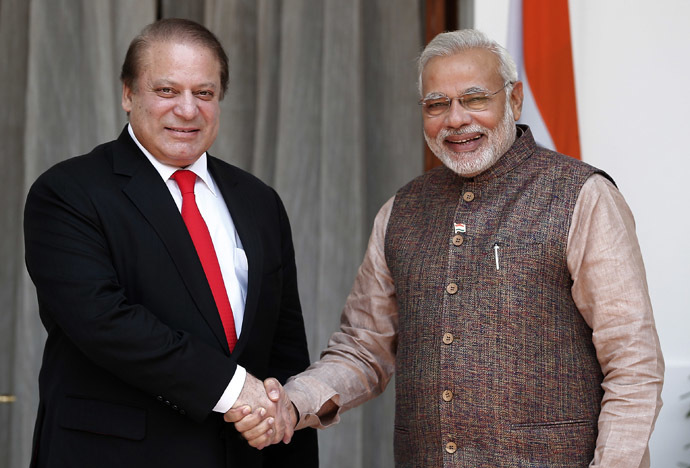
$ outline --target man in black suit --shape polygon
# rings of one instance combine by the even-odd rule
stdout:
[[[26,264],[37,291],[41,318],[48,333],[39,383],[40,401],[35,431],[32,467],[211,467],[318,466],[316,433],[295,434],[291,444],[274,446],[260,452],[250,447],[222,417],[233,406],[270,415],[274,441],[290,441],[293,432],[286,398],[276,404],[267,398],[261,379],[274,375],[281,381],[309,366],[309,360],[298,292],[292,239],[286,212],[277,194],[258,179],[206,153],[218,134],[219,105],[228,84],[228,59],[215,36],[201,25],[185,20],[163,20],[148,26],[131,44],[122,68],[123,104],[130,121],[117,140],[99,146],[86,155],[61,162],[40,176],[29,192],[25,212]],[[191,192],[185,195],[178,171],[191,175]],[[188,220],[190,209],[198,218]]]

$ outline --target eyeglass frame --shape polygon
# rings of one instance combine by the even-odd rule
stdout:
[[[424,106],[427,101],[434,100],[438,100],[445,99],[449,103],[447,108],[442,112],[436,115],[429,113],[423,106],[423,109],[429,117],[439,117],[444,115],[451,109],[453,100],[458,100],[458,101],[462,108],[470,112],[481,112],[487,109],[488,105],[481,109],[476,110],[466,107],[465,98],[469,96],[480,95],[484,98],[487,98],[487,103],[490,102],[491,98],[505,89],[509,85],[514,85],[515,81],[506,81],[500,89],[492,93],[470,92],[452,98],[442,93],[438,93],[439,96],[434,98],[426,97],[419,100],[418,105]]]

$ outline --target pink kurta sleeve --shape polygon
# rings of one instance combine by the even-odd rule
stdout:
[[[356,406],[380,394],[386,387],[394,371],[397,340],[398,310],[393,281],[387,266],[384,253],[385,233],[393,202],[392,197],[381,209],[376,217],[366,253],[342,312],[340,330],[331,336],[327,349],[323,351],[320,360],[309,367],[306,371],[291,379],[285,387],[301,416],[298,428],[310,426],[322,428],[337,423],[339,419],[338,413]],[[316,414],[323,405],[332,399],[339,407],[337,412],[320,418]]]
[[[636,235],[633,216],[622,196],[612,183],[600,175],[594,175],[584,184],[576,204],[571,225],[567,250],[567,264],[573,280],[572,296],[581,314],[593,331],[593,341],[604,378],[602,386],[605,392],[598,424],[599,434],[591,467],[622,468],[649,467],[648,442],[662,403],[660,397],[663,379],[664,363],[656,330],[647,286],[644,266]]]

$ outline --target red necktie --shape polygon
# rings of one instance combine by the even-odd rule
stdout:
[[[179,170],[171,176],[177,182],[182,194],[182,207],[181,214],[189,232],[206,276],[221,318],[230,351],[232,351],[237,341],[234,318],[217,257],[208,228],[199,210],[195,200],[194,188],[197,175],[193,172],[186,170]]]

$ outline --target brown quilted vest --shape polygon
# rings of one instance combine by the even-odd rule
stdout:
[[[491,168],[473,179],[461,178],[445,167],[436,168],[409,183],[397,193],[385,239],[386,260],[394,280],[400,309],[396,377],[395,458],[397,467],[586,467],[593,457],[602,395],[602,375],[592,342],[592,333],[575,306],[570,291],[572,282],[566,263],[566,245],[573,209],[583,182],[599,170],[568,157],[537,147],[529,129],[521,126],[514,146]]]

